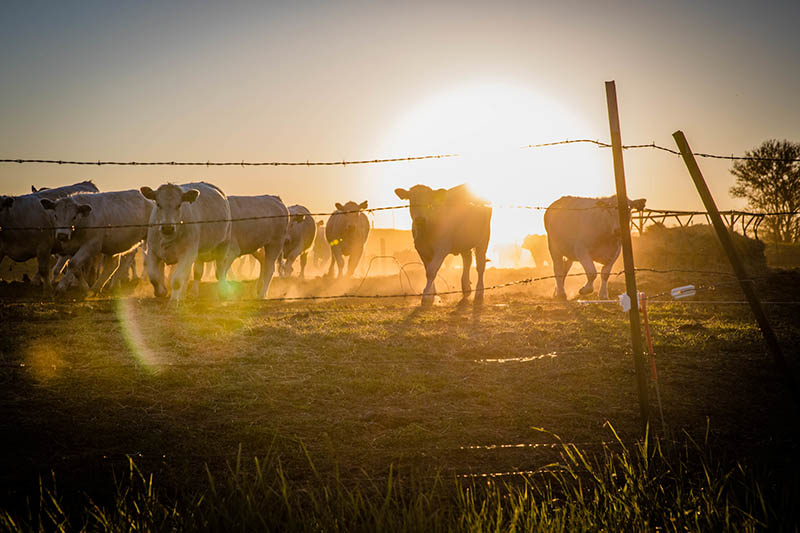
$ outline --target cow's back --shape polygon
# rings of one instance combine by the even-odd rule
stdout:
[[[242,253],[251,253],[262,247],[268,242],[282,242],[286,235],[288,224],[288,211],[280,197],[271,195],[262,195],[258,196],[228,196],[232,221],[231,229],[232,238],[237,242]],[[242,218],[250,218],[250,220],[234,220]]]
[[[106,254],[116,254],[125,252],[147,237],[147,225],[150,219],[153,204],[142,196],[139,190],[127,190],[102,193],[84,194],[76,194],[72,196],[76,203],[89,205],[93,208],[82,224],[77,227],[71,239],[79,243],[90,238],[102,238],[102,252]],[[113,226],[107,229],[92,229]]]
[[[77,183],[70,185],[51,188],[43,189],[31,194],[40,198],[44,198],[52,200],[56,200],[73,194],[84,193],[97,193],[99,190],[90,179],[86,181]]]

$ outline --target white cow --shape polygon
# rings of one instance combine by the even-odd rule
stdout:
[[[552,203],[545,212],[544,221],[556,284],[555,298],[566,299],[564,283],[567,274],[574,261],[579,261],[585,270],[587,279],[586,284],[578,291],[582,295],[591,294],[594,290],[594,281],[598,275],[594,262],[603,264],[601,271],[601,285],[599,295],[600,299],[608,299],[608,290],[607,285],[611,270],[621,250],[621,244],[619,218],[616,196],[600,198],[591,198],[564,196]],[[628,200],[629,209],[643,210],[646,199]]]
[[[38,262],[37,276],[42,280],[44,293],[49,293],[52,287],[52,275],[50,270],[51,254],[57,251],[51,218],[39,202],[44,198],[53,200],[80,192],[98,192],[97,188],[90,180],[71,185],[41,190],[35,193],[18,196],[0,196],[0,261],[7,255],[14,261],[21,262],[36,258]]]
[[[148,275],[157,297],[165,297],[168,291],[165,281],[165,264],[175,265],[170,281],[171,288],[170,302],[177,303],[184,299],[195,261],[216,261],[218,279],[224,285],[227,269],[222,266],[231,264],[227,257],[231,235],[231,212],[228,200],[223,192],[214,185],[203,182],[178,185],[167,182],[154,191],[149,187],[141,187],[140,193],[155,204],[150,217],[150,226],[147,232],[145,263]]]
[[[259,278],[256,288],[257,298],[262,299],[266,297],[274,273],[275,265],[281,254],[287,233],[289,212],[280,197],[271,195],[261,195],[257,196],[228,196],[232,219],[232,235],[226,264],[222,265],[223,271],[227,272],[233,260],[240,256],[249,254],[258,259],[261,265]],[[202,264],[198,262],[195,266],[195,281],[202,277]]]
[[[290,213],[288,232],[283,248],[283,260],[280,267],[282,276],[287,277],[291,276],[293,269],[293,262],[300,256],[300,278],[304,280],[304,272],[307,261],[308,252],[315,240],[316,234],[316,226],[313,218],[307,208],[301,205],[293,205],[288,208]]]
[[[152,208],[152,204],[143,198],[137,189],[93,194],[78,194],[52,201],[43,197],[39,202],[50,214],[60,252],[70,258],[65,274],[57,285],[57,292],[63,292],[72,285],[80,283],[85,290],[89,289],[83,277],[84,267],[99,254],[103,254],[101,271],[91,288],[91,292],[99,292],[120,265],[120,255],[128,252],[138,246],[145,238]]]
[[[432,305],[435,295],[435,278],[442,263],[449,254],[461,255],[463,263],[461,285],[463,298],[466,299],[471,291],[470,282],[470,269],[472,261],[472,250],[474,249],[478,277],[475,294],[475,303],[482,302],[484,294],[484,275],[490,232],[492,209],[482,200],[472,195],[464,184],[447,190],[443,189],[434,190],[424,185],[416,185],[408,190],[400,188],[394,190],[399,198],[409,201],[414,244],[425,267],[427,282],[422,298],[422,305]]]
[[[344,255],[349,256],[346,277],[352,276],[360,260],[370,229],[370,225],[366,216],[362,211],[368,207],[368,201],[357,204],[352,200],[343,205],[339,203],[335,204],[337,210],[329,218],[325,231],[327,240],[331,249],[331,261],[328,273],[329,278],[333,276],[335,266],[338,266],[338,278],[344,274]]]

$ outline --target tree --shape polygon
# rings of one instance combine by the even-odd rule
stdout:
[[[783,213],[792,213],[800,211],[800,144],[786,140],[780,141],[772,139],[764,142],[757,148],[744,154],[751,159],[735,160],[730,172],[736,177],[736,183],[730,190],[731,196],[747,199],[749,209],[760,212]],[[768,216],[764,223],[780,241],[795,242],[800,238],[800,216],[796,215]]]

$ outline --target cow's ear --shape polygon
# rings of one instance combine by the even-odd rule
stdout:
[[[31,191],[32,193],[36,193],[37,191],[38,190],[34,187],[36,186],[31,185]]]
[[[14,198],[10,196],[5,196],[0,197],[0,207],[3,208],[9,208],[13,205],[14,201]]]
[[[199,197],[200,191],[196,189],[191,189],[184,192],[181,197],[181,202],[185,202],[192,203]]]
[[[368,201],[366,200],[365,200],[358,205],[360,211],[361,210],[367,209],[368,205]]]
[[[336,202],[335,205],[336,209],[342,211],[344,210],[344,208],[341,203]]]
[[[638,211],[642,211],[645,207],[646,199],[642,198],[643,199],[638,199],[630,201],[629,202],[629,206],[633,209]]]
[[[77,209],[78,213],[83,216],[88,216],[91,211],[92,211],[92,207],[90,205],[86,204],[82,204],[77,207]]]
[[[140,190],[141,194],[147,199],[152,201],[156,201],[156,193],[151,188],[147,186],[144,186],[140,188]]]
[[[404,200],[408,200],[409,198],[409,191],[405,189],[401,188],[396,188],[394,191],[397,196],[401,199]]]
[[[40,201],[43,208],[47,210],[53,210],[55,207],[55,202],[45,198],[40,199]]]

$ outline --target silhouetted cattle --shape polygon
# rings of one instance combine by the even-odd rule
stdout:
[[[555,298],[566,298],[564,287],[564,280],[573,262],[578,260],[586,271],[587,283],[578,291],[582,295],[593,293],[593,285],[597,275],[595,261],[604,265],[601,271],[601,285],[599,296],[602,300],[608,298],[607,282],[614,263],[618,257],[621,249],[620,228],[616,196],[600,198],[589,198],[564,196],[552,203],[545,212],[544,221],[556,284]],[[629,208],[640,210],[644,208],[646,199],[628,200]]]
[[[346,277],[352,276],[360,260],[370,229],[369,222],[365,214],[361,211],[367,208],[369,202],[365,201],[359,204],[350,201],[343,205],[339,203],[335,204],[337,211],[331,215],[326,226],[326,237],[331,249],[331,261],[328,276],[333,276],[335,266],[339,267],[337,277],[341,277],[344,272],[344,255],[349,257],[347,268]]]
[[[396,196],[404,200],[409,200],[414,245],[425,266],[427,282],[422,299],[423,305],[432,304],[435,294],[435,278],[442,263],[448,254],[462,255],[463,265],[461,284],[463,298],[467,297],[471,291],[469,274],[472,261],[472,250],[474,249],[478,277],[475,294],[475,302],[481,302],[483,298],[486,255],[489,241],[492,210],[485,202],[473,196],[463,184],[448,190],[442,189],[435,190],[423,185],[417,185],[408,190],[400,188],[395,189]]]
[[[311,248],[317,234],[315,222],[308,209],[301,205],[294,205],[289,207],[289,228],[283,248],[283,260],[281,266],[281,275],[286,277],[291,276],[293,269],[293,262],[300,256],[300,278],[303,279],[309,249]]]

